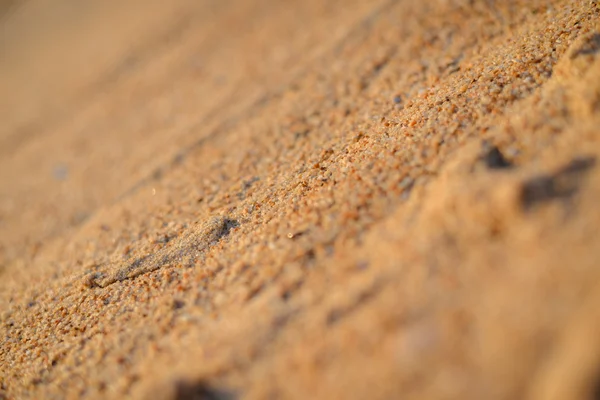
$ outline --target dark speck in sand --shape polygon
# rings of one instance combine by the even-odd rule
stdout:
[[[181,300],[175,299],[172,305],[173,309],[180,309],[184,307],[185,307],[185,302]]]
[[[499,149],[499,148],[484,141],[482,154],[481,159],[488,169],[502,169],[509,168],[512,166],[511,162],[506,159],[503,154]]]
[[[201,381],[196,383],[184,382],[179,382],[176,386],[176,391],[174,400],[234,400],[238,397],[233,392],[220,388],[213,387],[205,382]]]
[[[69,171],[67,166],[63,164],[58,164],[60,165],[56,165],[53,169],[53,176],[56,180],[61,181],[67,180]]]
[[[521,202],[524,209],[530,209],[536,205],[556,199],[566,199],[574,195],[578,190],[581,183],[581,178],[595,165],[596,161],[594,157],[587,157],[583,158],[576,158],[553,174],[543,175],[532,178],[523,183],[521,190]]]

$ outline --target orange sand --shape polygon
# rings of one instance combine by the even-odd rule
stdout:
[[[0,399],[280,399],[596,399],[600,389],[600,2],[587,0],[275,1],[270,0],[101,2],[14,0],[0,4],[0,96]]]

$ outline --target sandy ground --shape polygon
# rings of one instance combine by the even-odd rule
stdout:
[[[276,1],[272,0],[84,2],[73,0],[15,0],[0,2],[0,398],[12,399],[335,399],[597,399],[600,394],[600,5],[596,0]]]

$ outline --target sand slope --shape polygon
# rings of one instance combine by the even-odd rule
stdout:
[[[41,0],[27,0],[6,10],[0,18],[5,33],[0,42],[0,104],[3,115],[0,144],[0,398],[116,398],[163,399],[226,398],[591,399],[598,395],[600,307],[600,207],[600,4],[595,1],[316,1],[276,2],[269,0],[134,2],[125,5],[59,0],[53,8]]]

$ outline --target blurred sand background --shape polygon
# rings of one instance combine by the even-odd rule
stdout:
[[[600,4],[596,1],[379,0],[375,1],[176,0],[115,2],[63,0],[9,0],[0,5],[0,399],[116,398],[165,399],[223,398],[594,399],[600,394],[600,171]]]

